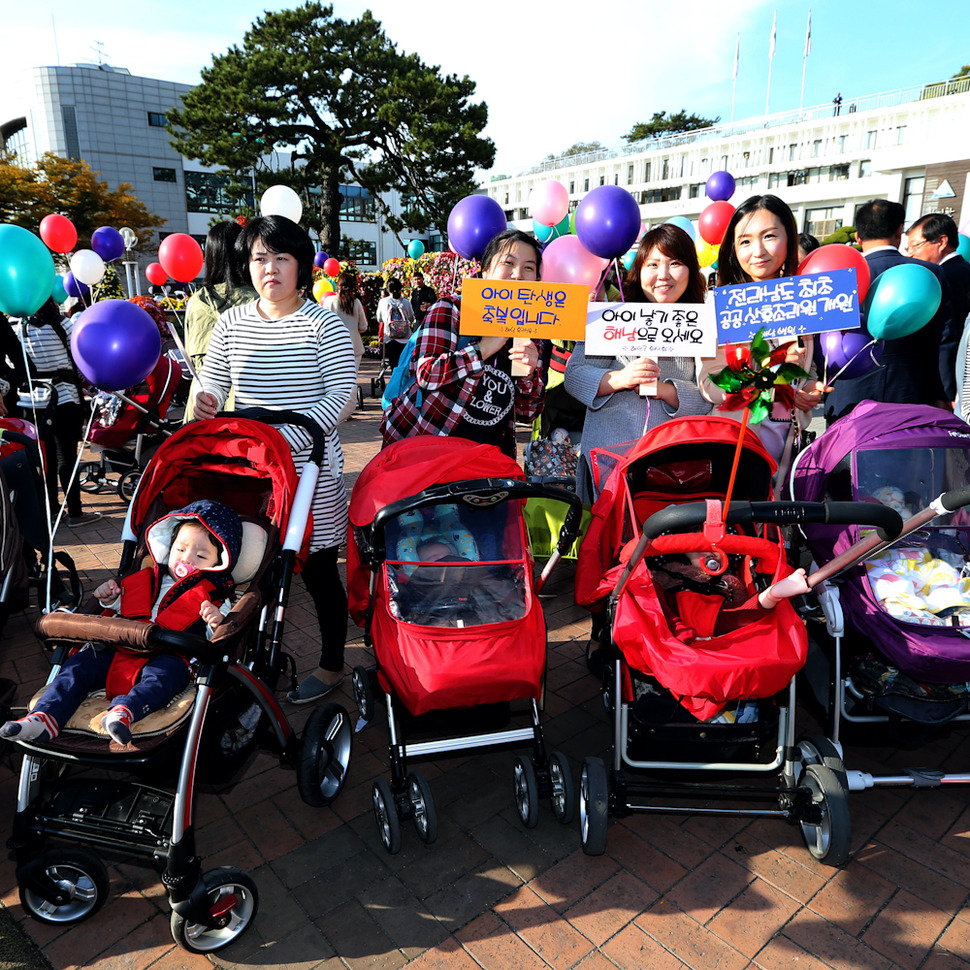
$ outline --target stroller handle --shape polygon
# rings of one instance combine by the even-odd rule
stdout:
[[[965,486],[951,490],[941,495],[938,500],[939,504],[949,513],[970,504],[970,486]]]
[[[724,521],[726,525],[753,524],[801,525],[806,524],[854,524],[875,526],[881,541],[890,542],[902,532],[904,525],[899,513],[886,506],[865,502],[780,502],[732,502]],[[695,532],[703,527],[707,519],[707,505],[703,502],[695,502],[666,508],[652,515],[643,525],[643,537],[649,541],[666,532]],[[967,497],[970,501],[970,488]]]
[[[273,410],[262,408],[248,408],[230,412],[220,412],[217,417],[238,417],[252,419],[271,425],[293,425],[301,427],[311,435],[312,441],[311,455],[307,461],[317,465],[323,461],[326,445],[326,437],[320,425],[311,418],[298,412],[286,410]]]
[[[561,555],[575,543],[581,523],[583,509],[582,502],[576,494],[562,487],[514,479],[475,479],[457,481],[433,486],[415,495],[391,503],[378,511],[373,520],[370,566],[376,568],[384,558],[384,537],[386,522],[406,512],[446,502],[461,501],[472,508],[493,506],[501,502],[521,500],[535,497],[561,501],[569,506],[557,543],[557,550]]]

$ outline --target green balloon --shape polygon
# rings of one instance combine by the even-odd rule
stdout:
[[[0,224],[0,311],[10,316],[24,317],[35,314],[52,294],[56,274],[53,260],[49,250],[39,237],[21,227],[10,224]]]
[[[576,210],[574,209],[569,215],[569,232],[575,235],[576,231],[575,221],[576,217]]]

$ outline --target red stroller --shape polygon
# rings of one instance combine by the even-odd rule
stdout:
[[[392,783],[379,779],[373,787],[374,808],[385,849],[394,854],[401,846],[400,819],[412,818],[423,843],[436,840],[437,818],[428,782],[420,771],[408,769],[408,759],[491,746],[533,743],[533,759],[515,757],[514,790],[518,814],[528,828],[538,824],[538,798],[551,796],[554,815],[566,824],[574,812],[572,775],[564,755],[545,751],[538,712],[546,665],[546,626],[537,592],[575,536],[581,513],[579,498],[563,489],[527,484],[520,467],[496,448],[462,439],[426,436],[399,441],[384,449],[360,474],[351,499],[347,565],[351,616],[365,628],[365,642],[374,648],[377,663],[376,682],[387,703]],[[523,514],[524,499],[536,496],[563,501],[570,507],[557,549],[536,582]],[[354,676],[355,695],[363,720],[370,720],[374,710],[374,682],[369,671],[357,667]],[[526,727],[508,727],[509,702],[526,700],[531,723]]]
[[[169,898],[173,938],[181,947],[194,952],[216,952],[239,938],[251,925],[258,907],[257,885],[246,872],[230,866],[202,872],[194,819],[196,779],[221,789],[233,783],[260,746],[278,754],[281,765],[295,769],[299,794],[310,806],[330,805],[343,787],[350,758],[352,730],[346,711],[335,702],[317,706],[298,740],[274,695],[278,679],[293,663],[282,651],[283,622],[291,575],[304,554],[310,533],[309,508],[325,443],[316,423],[298,414],[245,412],[190,424],[166,439],[147,466],[125,522],[121,574],[141,566],[146,554],[144,530],[165,513],[214,494],[242,518],[242,547],[232,574],[240,596],[211,639],[134,620],[52,613],[40,619],[36,629],[53,653],[52,677],[73,647],[95,641],[141,653],[161,647],[192,659],[196,679],[167,706],[134,723],[132,743],[122,748],[91,726],[89,704],[102,711],[105,698],[88,698],[54,741],[11,741],[25,754],[10,846],[16,859],[21,901],[30,916],[61,927],[91,917],[106,903],[109,879],[104,863],[88,846],[158,867]],[[266,422],[302,425],[314,436],[314,453],[297,481],[289,448],[280,434]]]
[[[731,509],[721,517],[740,427],[736,421],[718,417],[673,420],[644,435],[618,464],[593,507],[593,522],[583,541],[577,572],[577,599],[582,605],[606,610],[608,641],[603,644],[609,663],[603,687],[613,726],[611,766],[592,756],[584,760],[580,788],[581,833],[585,852],[596,855],[605,851],[608,817],[639,811],[779,817],[800,825],[813,856],[835,866],[846,860],[850,833],[844,775],[836,764],[808,762],[794,736],[794,676],[805,662],[807,642],[803,623],[787,599],[770,611],[758,605],[758,593],[790,573],[778,525],[855,513],[860,510],[770,501],[774,463],[752,431],[745,432]],[[712,799],[740,801],[742,808],[709,807]]]
[[[131,500],[143,469],[159,445],[174,429],[165,419],[178,389],[182,375],[181,365],[163,353],[152,371],[142,383],[126,392],[99,393],[96,402],[97,413],[87,438],[91,450],[99,453],[99,461],[82,463],[79,470],[81,490],[96,493],[106,486],[115,487],[121,500],[127,503]],[[110,475],[119,475],[115,481]]]

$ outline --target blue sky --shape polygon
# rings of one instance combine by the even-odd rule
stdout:
[[[829,102],[838,91],[845,99],[944,79],[970,61],[970,10],[966,0],[940,0],[931,6],[893,0],[884,3],[854,4],[840,0],[764,2],[757,0],[696,0],[660,3],[656,0],[620,0],[598,5],[567,0],[530,0],[501,4],[404,3],[379,0],[367,5],[336,0],[335,14],[350,19],[369,7],[401,50],[415,52],[447,73],[467,74],[478,83],[478,98],[489,103],[488,134],[498,146],[494,172],[513,174],[576,142],[597,140],[615,147],[635,121],[648,120],[654,111],[681,109],[730,120],[735,40],[741,34],[735,120],[764,113],[772,16],[777,9],[777,42],[771,77],[770,110],[775,112],[799,107],[807,13],[812,9],[812,49],[806,71],[805,106]],[[0,64],[0,121],[16,111],[12,96],[17,77],[30,65],[97,61],[96,44],[102,43],[105,60],[138,74],[194,83],[214,55],[241,41],[244,32],[264,10],[296,5],[253,0],[126,0],[93,0],[85,5],[32,0],[4,10],[5,48]],[[591,20],[591,9],[609,15]]]

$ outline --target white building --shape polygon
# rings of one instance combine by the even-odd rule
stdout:
[[[187,232],[203,242],[210,223],[236,214],[239,205],[226,191],[227,178],[214,169],[182,157],[170,144],[171,136],[165,127],[165,115],[193,86],[132,75],[127,69],[101,64],[77,64],[66,67],[34,67],[21,79],[18,100],[23,109],[14,117],[0,123],[0,147],[13,153],[21,164],[29,165],[46,152],[86,161],[112,189],[129,182],[136,197],[152,212],[166,220],[150,252],[139,255],[143,265],[154,260],[158,242],[170,232]],[[387,259],[406,255],[396,237],[384,227],[375,201],[360,186],[342,186],[341,235],[349,240],[348,251],[332,254],[355,259],[363,269],[376,269]],[[394,213],[401,213],[402,198],[394,191],[385,198]],[[288,156],[275,156],[267,160],[274,170],[289,165]],[[427,240],[428,233],[413,236]]]
[[[857,208],[870,199],[881,198],[902,202],[907,210],[907,226],[923,213],[941,211],[952,215],[959,225],[967,214],[967,174],[970,169],[970,77],[842,101],[837,113],[833,103],[642,142],[619,149],[548,160],[516,176],[495,176],[482,189],[502,206],[510,222],[530,231],[529,195],[536,185],[555,178],[569,190],[571,211],[591,188],[606,184],[622,185],[638,200],[643,222],[650,227],[678,214],[695,220],[708,203],[704,184],[711,173],[725,169],[736,178],[735,206],[752,194],[775,193],[785,200],[794,212],[799,229],[821,238],[844,225],[852,225]]]

